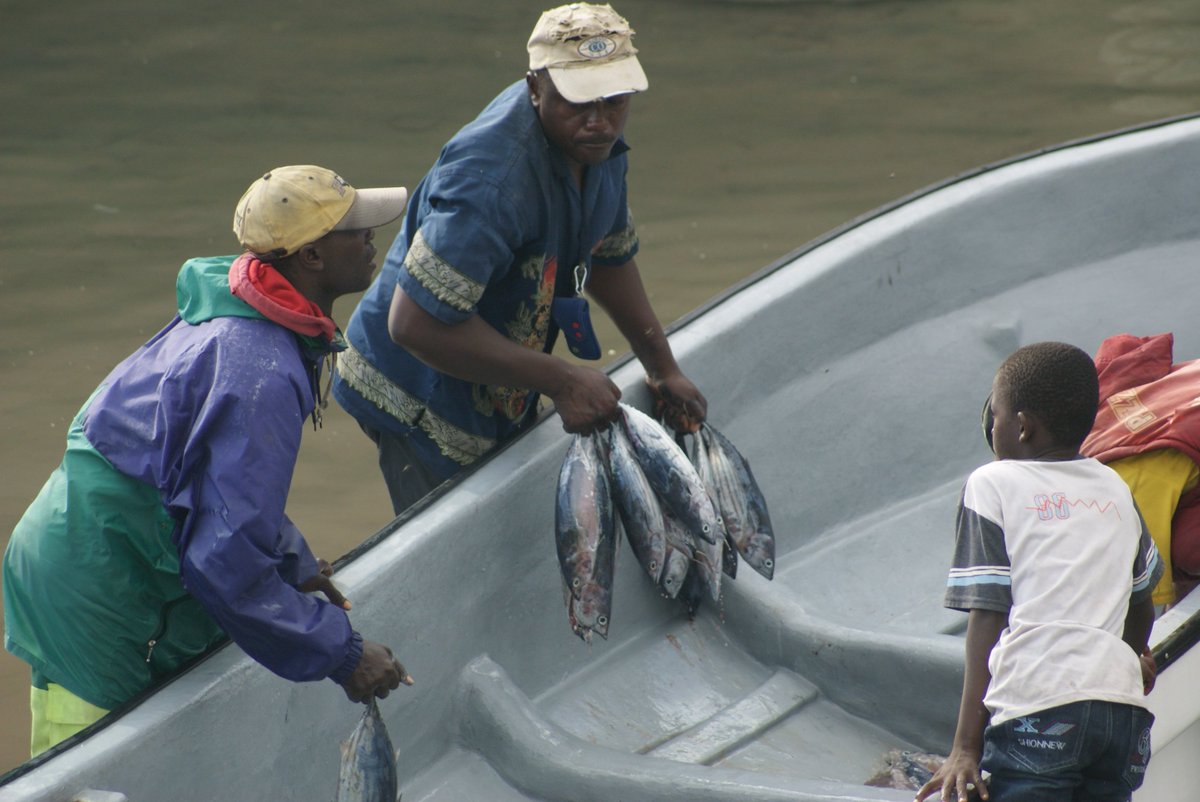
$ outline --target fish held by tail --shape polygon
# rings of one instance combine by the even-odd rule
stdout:
[[[363,715],[348,740],[342,743],[341,752],[342,756],[335,802],[399,802],[398,781],[395,752],[374,697],[367,704]]]

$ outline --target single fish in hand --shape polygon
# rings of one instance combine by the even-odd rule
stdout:
[[[366,704],[366,710],[347,741],[343,742],[341,749],[341,762],[335,802],[398,802],[398,782],[395,752],[374,697]]]
[[[568,615],[573,631],[586,641],[590,641],[591,632],[607,637],[611,604],[616,545],[616,533],[609,480],[595,435],[574,435],[560,470],[556,503],[556,547],[567,596]]]
[[[613,499],[629,543],[637,559],[656,584],[660,582],[666,560],[667,547],[663,512],[657,497],[633,453],[632,447],[622,427],[612,425],[608,431],[608,458]]]
[[[765,499],[746,460],[725,436],[706,422],[701,428],[698,440],[703,443],[711,470],[713,494],[730,540],[742,558],[765,578],[772,579],[775,563],[775,538]]]
[[[719,543],[723,536],[719,515],[700,478],[687,456],[660,424],[639,410],[622,403],[621,423],[647,479],[665,508],[669,509],[695,536],[711,543]]]

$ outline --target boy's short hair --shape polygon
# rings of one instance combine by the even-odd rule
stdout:
[[[1059,342],[1041,342],[1022,347],[1009,356],[996,373],[1009,395],[1008,401],[1014,413],[1022,411],[1035,415],[1047,428],[1059,445],[1078,447],[1088,435],[1094,424],[1099,402],[1098,376],[1095,364],[1087,353],[1072,345]]]

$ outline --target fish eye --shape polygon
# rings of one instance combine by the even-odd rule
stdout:
[[[707,533],[710,531],[710,527],[706,524],[702,526],[702,531],[703,533]]]
[[[656,560],[651,560],[650,565],[651,566],[649,566],[652,571],[657,569],[658,565]]]
[[[764,565],[768,568],[773,568],[774,563],[772,559],[769,559],[765,560]]]
[[[606,626],[608,622],[607,616],[599,616],[597,620],[598,625],[602,626]]]
[[[581,582],[579,578],[577,577],[572,579],[572,586],[576,588],[580,586]]]

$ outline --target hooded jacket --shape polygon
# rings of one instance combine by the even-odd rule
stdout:
[[[306,418],[314,412],[321,360],[340,345],[340,334],[331,339],[304,336],[270,320],[231,293],[229,275],[234,256],[193,259],[183,265],[177,281],[178,317],[110,373],[71,423],[64,458],[15,528],[4,559],[5,647],[32,666],[35,686],[53,681],[92,704],[111,711],[228,636],[265,667],[289,680],[348,679],[362,654],[362,641],[341,609],[294,586],[317,574],[317,562],[284,508]]]

